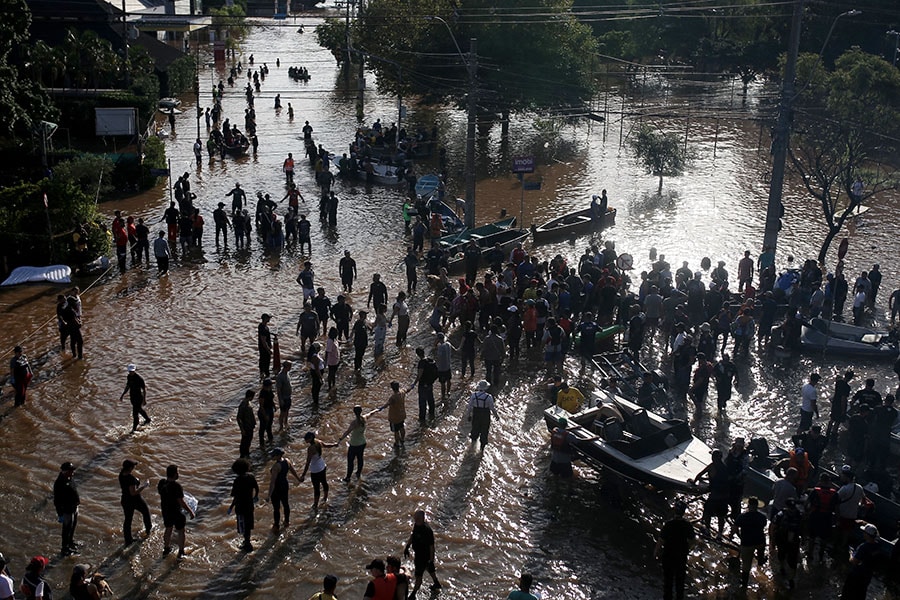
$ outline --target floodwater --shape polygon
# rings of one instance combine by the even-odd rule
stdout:
[[[251,54],[271,70],[256,101],[260,149],[257,157],[193,162],[195,100],[188,94],[168,149],[174,174],[188,172],[207,222],[203,250],[177,259],[168,277],[157,278],[153,267],[84,281],[85,360],[59,355],[54,320],[55,287],[32,286],[0,291],[0,327],[4,351],[21,342],[37,371],[27,407],[15,410],[7,387],[1,406],[4,451],[0,456],[0,547],[18,578],[31,554],[55,555],[60,537],[50,494],[59,463],[73,460],[83,503],[77,537],[83,544],[81,558],[56,559],[47,577],[62,592],[74,563],[89,562],[103,570],[120,598],[305,598],[317,591],[326,572],[339,576],[338,596],[362,596],[367,578],[364,567],[372,557],[400,553],[410,532],[412,511],[424,506],[436,532],[440,598],[506,597],[521,569],[532,570],[543,598],[657,598],[662,576],[652,559],[653,536],[662,518],[665,500],[581,467],[571,487],[549,479],[541,363],[524,361],[497,397],[499,416],[484,454],[470,449],[463,406],[474,381],[454,379],[455,390],[432,424],[415,424],[415,394],[409,400],[410,424],[406,451],[395,455],[384,412],[370,418],[363,481],[343,484],[344,447],[325,450],[332,490],[327,504],[314,514],[310,482],[293,486],[291,527],[271,532],[271,510],[265,503],[258,508],[253,554],[239,553],[234,519],[225,515],[239,436],[233,415],[244,391],[257,386],[256,325],[262,312],[271,313],[284,358],[300,353],[294,331],[301,300],[295,278],[301,259],[293,249],[267,255],[255,239],[247,252],[214,245],[211,211],[237,181],[253,196],[258,189],[279,200],[284,193],[281,165],[288,151],[303,158],[302,127],[309,119],[317,141],[340,153],[355,130],[354,94],[345,94],[330,53],[316,46],[312,30],[318,19],[306,18],[303,36],[293,22],[255,27],[243,46],[243,65]],[[758,248],[764,217],[767,142],[750,116],[764,99],[764,89],[752,87],[746,114],[728,86],[711,85],[696,89],[657,90],[646,97],[684,115],[702,104],[705,114],[665,124],[687,134],[697,158],[685,176],[666,179],[662,197],[656,197],[656,180],[637,169],[618,136],[636,127],[635,118],[620,124],[617,113],[646,101],[631,91],[610,94],[608,126],[564,126],[555,140],[575,149],[540,168],[543,190],[524,193],[526,225],[585,203],[603,187],[619,210],[617,225],[603,235],[635,256],[637,270],[647,267],[652,246],[676,265],[685,259],[696,268],[704,255],[734,264],[744,249]],[[405,242],[400,215],[401,191],[337,183],[340,204],[337,231],[327,232],[314,219],[312,259],[317,281],[334,297],[339,289],[337,262],[346,249],[356,258],[361,280],[350,301],[361,308],[370,274],[381,272],[392,296],[405,287],[400,262]],[[375,369],[369,353],[359,378],[343,363],[335,392],[313,407],[305,375],[297,373],[290,429],[275,436],[295,465],[304,463],[303,432],[315,429],[325,441],[335,440],[349,424],[355,403],[370,409],[385,403],[390,380],[411,381],[415,366],[414,346],[431,344],[428,295],[421,291],[412,298],[413,328],[409,347],[388,346],[385,366]],[[726,420],[708,414],[686,415],[708,443],[726,445],[736,431],[754,430],[783,443],[795,427],[799,388],[808,371],[817,368],[828,382],[847,362],[806,358],[784,365],[754,354],[740,364],[742,383]],[[152,536],[123,551],[117,473],[123,458],[139,460],[136,476],[156,482],[170,462],[179,465],[184,489],[199,499],[198,517],[188,525],[188,559],[162,558],[162,534],[154,488],[143,492],[155,514]],[[898,278],[896,196],[881,199],[850,238],[849,271],[882,263],[884,300]],[[521,198],[518,184],[508,173],[508,156],[529,150],[515,141],[503,154],[496,134],[480,143],[477,221],[488,222],[503,209],[518,215]],[[787,222],[780,238],[780,258],[815,256],[822,233],[818,208],[797,189],[786,190]],[[427,126],[436,121],[449,148],[451,193],[462,194],[462,114],[410,109],[410,118]],[[134,362],[147,381],[151,424],[132,436],[128,403],[119,402],[127,363]],[[703,550],[692,561],[693,589],[707,597],[730,597],[730,577],[716,552]],[[156,222],[169,202],[164,185],[139,197],[107,206]],[[395,121],[396,99],[377,96],[370,76],[364,121]],[[815,571],[801,577],[795,597],[811,597],[839,585],[840,574]],[[244,74],[224,98],[225,115],[242,127]],[[857,364],[858,378],[878,377],[881,390],[892,384],[889,365]],[[202,105],[210,104],[209,88],[227,73],[221,65],[201,71]],[[538,248],[540,255],[563,254],[575,261],[588,240]],[[295,177],[310,206],[315,206],[312,172],[302,163]],[[253,466],[263,490],[268,486],[267,457],[254,446]],[[301,84],[286,77],[288,65],[307,66],[313,79]],[[518,119],[511,125],[514,140],[526,139],[531,123]],[[772,597],[772,585],[765,581],[751,596]],[[575,376],[584,389],[595,383],[591,372]],[[281,94],[283,110],[273,110],[274,94]],[[295,120],[288,120],[287,102],[295,108]]]

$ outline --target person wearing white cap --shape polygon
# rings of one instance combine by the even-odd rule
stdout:
[[[125,388],[120,398],[121,402],[124,398],[125,394],[129,393],[130,400],[132,405],[133,421],[133,425],[132,434],[138,429],[138,417],[143,416],[145,425],[150,423],[151,419],[143,408],[146,404],[146,386],[144,380],[136,371],[136,366],[133,362],[127,365],[127,379]]]
[[[479,438],[482,450],[487,443],[491,420],[491,415],[498,419],[499,417],[495,408],[493,396],[487,392],[491,385],[485,380],[481,380],[476,384],[476,389],[470,397],[467,410],[467,419],[472,422],[470,437],[473,443]]]
[[[865,600],[869,584],[872,578],[875,564],[879,557],[879,532],[874,524],[867,524],[861,528],[865,540],[850,553],[850,569],[845,580],[840,596],[841,600]]]

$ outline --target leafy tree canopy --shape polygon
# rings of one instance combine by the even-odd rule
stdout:
[[[591,71],[597,46],[589,27],[579,22],[570,11],[571,0],[542,0],[525,8],[515,0],[484,1],[472,0],[458,7],[445,0],[373,0],[365,8],[362,18],[354,22],[352,36],[353,49],[371,56],[369,64],[377,73],[381,90],[461,102],[468,90],[468,68],[458,52],[468,53],[470,38],[477,39],[479,102],[482,109],[497,111],[576,104],[588,98],[592,91]],[[442,17],[448,25],[434,19],[430,16]]]

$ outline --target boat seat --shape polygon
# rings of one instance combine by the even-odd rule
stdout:
[[[645,409],[638,409],[632,414],[628,420],[628,430],[637,437],[642,437],[652,433],[656,430],[651,423]]]
[[[597,431],[600,432],[601,437],[607,441],[617,441],[623,439],[625,433],[621,423],[614,418],[608,418],[601,421],[600,419],[596,420],[594,424]]]

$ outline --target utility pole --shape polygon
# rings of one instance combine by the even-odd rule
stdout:
[[[775,251],[782,212],[782,196],[785,170],[791,127],[796,67],[798,57],[803,10],[803,0],[794,0],[792,21],[777,124],[774,132],[772,148],[772,168],[764,234],[763,249],[770,248]]]
[[[126,89],[130,84],[130,79],[128,65],[128,35],[126,17],[127,17],[125,0],[122,0],[121,4],[122,10],[122,30],[123,52],[123,72],[125,85]]]
[[[469,81],[469,88],[467,96],[467,121],[465,173],[465,224],[467,228],[475,228],[475,190],[476,184],[475,161],[476,121],[477,107],[477,38],[470,39],[469,56],[467,62]]]
[[[351,59],[350,36],[350,12],[351,0],[346,0],[345,33],[346,63],[344,71],[345,77],[345,85],[348,89],[350,86],[350,73],[352,60]]]
[[[361,52],[359,55],[359,63],[357,87],[358,87],[357,104],[357,119],[359,123],[362,123],[364,116],[364,90],[365,86],[364,71],[364,67],[365,61],[364,56]],[[363,13],[363,0],[358,0],[357,13],[357,20],[361,20]]]

